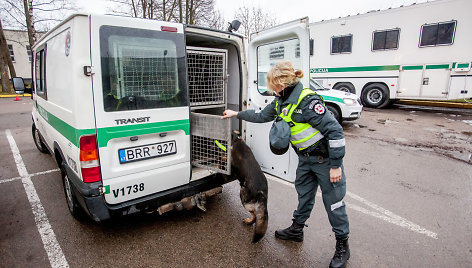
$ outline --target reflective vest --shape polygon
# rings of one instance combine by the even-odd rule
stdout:
[[[308,123],[299,123],[292,121],[291,117],[293,113],[300,103],[306,96],[316,94],[314,91],[308,88],[303,88],[301,93],[296,104],[291,104],[282,110],[278,116],[280,117],[288,123],[290,127],[291,133],[290,141],[294,147],[295,147],[300,151],[305,149],[313,145],[318,143],[324,136],[320,132],[320,131],[313,127]],[[278,108],[278,102],[276,102],[275,107],[276,113],[279,113]]]

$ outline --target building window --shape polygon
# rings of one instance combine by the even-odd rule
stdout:
[[[29,58],[29,62],[32,62],[32,53],[30,45],[26,45],[27,54]]]
[[[392,29],[394,30],[389,30],[379,31],[373,32],[373,40],[372,49],[373,51],[380,50],[398,49],[399,33],[400,29]]]
[[[12,61],[15,62],[13,47],[12,45],[8,45],[9,53],[10,51],[10,56]]]
[[[445,22],[432,24],[422,25],[420,39],[420,47],[431,46],[445,45],[449,45],[453,44],[455,31],[456,27],[456,21],[452,21],[450,22]]]
[[[352,52],[352,35],[346,35],[344,36],[331,37],[331,54],[350,53]]]
[[[300,57],[300,44],[298,43],[295,49],[295,57],[298,58]]]

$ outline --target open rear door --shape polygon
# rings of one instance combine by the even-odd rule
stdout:
[[[261,110],[275,98],[267,88],[267,73],[272,66],[279,61],[286,60],[291,61],[296,69],[302,70],[305,75],[301,80],[304,85],[308,86],[309,80],[309,27],[308,17],[300,19],[276,26],[272,28],[253,34],[249,46],[248,57],[248,109]],[[294,181],[296,166],[298,162],[298,158],[295,152],[291,149],[283,155],[275,155],[270,151],[269,144],[269,132],[272,122],[262,124],[247,123],[247,131],[246,135],[248,144],[252,149],[263,171],[279,177],[289,181]]]

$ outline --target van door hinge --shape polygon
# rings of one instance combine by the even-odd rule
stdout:
[[[93,67],[91,66],[83,66],[84,75],[89,76],[93,75],[94,74]]]

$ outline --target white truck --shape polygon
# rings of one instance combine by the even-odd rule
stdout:
[[[51,153],[61,170],[65,196],[71,214],[79,219],[85,211],[94,221],[103,221],[115,216],[141,211],[157,211],[162,214],[173,209],[190,209],[196,205],[202,208],[206,197],[219,193],[231,174],[231,134],[237,130],[252,148],[265,171],[289,180],[288,165],[278,163],[280,157],[294,158],[294,151],[281,156],[274,156],[269,152],[268,135],[270,124],[247,124],[236,119],[220,120],[224,109],[242,110],[247,109],[261,109],[275,97],[258,91],[258,48],[288,42],[300,47],[300,56],[294,64],[309,73],[308,19],[297,20],[267,31],[251,42],[248,62],[243,37],[233,33],[167,22],[103,15],[73,14],[42,37],[33,48],[33,74],[34,80],[32,126],[33,140],[42,153]],[[354,95],[337,92],[340,101],[356,108],[359,117],[362,108]],[[306,75],[301,81],[307,86],[311,83]],[[21,78],[15,78],[14,85],[18,87]],[[259,84],[267,79],[259,75]]]
[[[471,69],[472,55],[472,36],[470,32],[472,21],[470,14],[472,7],[472,0],[440,0],[380,11],[373,11],[363,14],[312,23],[309,25],[313,48],[310,65],[310,77],[324,87],[347,91],[358,95],[366,107],[382,108],[392,101],[402,99],[431,100],[442,100],[465,99],[472,97],[472,73]]]

